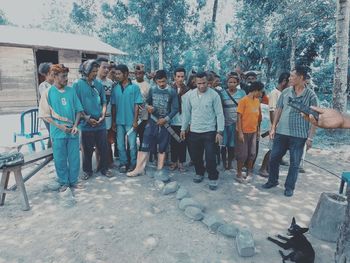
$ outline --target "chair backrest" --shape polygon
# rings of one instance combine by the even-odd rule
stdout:
[[[34,108],[26,111],[21,114],[21,135],[26,136],[32,137],[39,134],[39,125],[38,112],[38,108]],[[27,127],[26,122],[27,118],[29,122],[29,124]]]

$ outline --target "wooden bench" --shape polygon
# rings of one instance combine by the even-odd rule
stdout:
[[[32,177],[53,159],[53,155],[52,148],[50,148],[45,150],[37,152],[25,154],[24,157],[24,163],[20,165],[10,167],[6,167],[2,169],[2,175],[0,183],[0,206],[4,206],[5,198],[7,193],[12,193],[18,187],[22,195],[22,207],[24,211],[30,210],[29,202],[28,199],[24,183]],[[10,146],[5,146],[4,148],[12,150],[15,149],[19,150],[24,145],[42,140],[43,138],[39,139],[38,138],[34,139],[31,139],[23,143],[14,144]],[[33,169],[23,178],[22,171],[23,168],[40,160],[44,160],[40,164]],[[15,179],[16,184],[9,188],[8,189],[9,176],[13,172]]]

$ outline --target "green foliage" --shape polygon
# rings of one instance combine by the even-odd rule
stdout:
[[[0,11],[0,25],[5,25],[9,24],[9,22],[6,17],[3,11],[1,9]]]

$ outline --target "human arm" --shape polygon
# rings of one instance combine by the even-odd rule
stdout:
[[[340,128],[349,129],[350,127],[350,116],[349,114],[341,113],[338,111],[334,109],[326,108],[322,108],[314,106],[311,106],[311,110],[312,109],[319,113],[319,118],[320,119],[316,120],[313,115],[306,116],[307,121],[308,120],[314,125],[321,128],[332,129]]]
[[[183,96],[182,107],[182,121],[180,137],[181,137],[184,141],[186,132],[189,126],[190,120],[191,120],[192,108],[190,102],[190,93],[187,94]]]
[[[238,140],[243,143],[244,141],[244,137],[242,129],[242,115],[239,113],[237,113],[237,118],[236,129],[238,136]]]

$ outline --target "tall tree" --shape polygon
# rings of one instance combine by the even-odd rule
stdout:
[[[333,95],[333,107],[338,110],[342,112],[346,112],[347,102],[347,96],[346,92],[347,88],[348,63],[349,35],[349,27],[350,5],[350,0],[337,0],[336,23],[336,34],[335,57],[334,82]]]
[[[335,63],[334,77],[333,100],[333,107],[342,112],[346,112],[347,100],[347,96],[346,92],[347,86],[348,64],[349,34],[350,0],[337,0],[336,23],[336,40]],[[347,207],[344,221],[341,227],[335,255],[335,259],[336,263],[343,263],[350,262],[350,187],[348,184],[346,193],[347,197]]]

